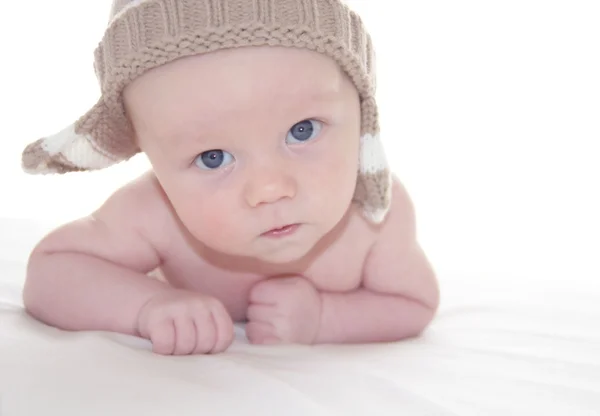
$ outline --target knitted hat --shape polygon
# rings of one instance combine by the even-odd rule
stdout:
[[[229,48],[266,45],[305,48],[322,53],[334,60],[346,72],[358,91],[361,103],[361,147],[357,185],[354,199],[361,207],[366,218],[375,223],[381,222],[389,209],[391,194],[391,176],[379,137],[378,113],[375,98],[375,80],[374,57],[371,39],[358,15],[339,0],[114,0],[107,29],[94,54],[96,74],[101,87],[101,97],[93,107],[71,125],[56,134],[37,140],[26,147],[22,155],[22,166],[24,171],[31,174],[63,173],[101,169],[128,159],[141,151],[133,138],[133,131],[125,114],[121,94],[125,86],[146,71],[179,58]]]

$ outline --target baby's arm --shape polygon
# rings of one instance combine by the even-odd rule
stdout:
[[[339,342],[389,342],[415,336],[422,332],[434,317],[439,301],[438,287],[435,275],[416,238],[414,209],[407,192],[397,180],[393,187],[393,197],[391,210],[369,255],[364,268],[363,283],[358,290],[348,293],[325,293],[321,295],[322,302],[321,325],[316,341],[320,343]]]
[[[26,310],[34,317],[50,325],[67,330],[104,330],[136,335],[136,321],[140,308],[154,295],[167,289],[167,285],[145,275],[160,265],[160,256],[156,249],[144,235],[143,224],[153,212],[150,184],[145,180],[139,180],[127,185],[116,192],[91,216],[67,224],[50,233],[35,248],[30,256],[23,296]]]

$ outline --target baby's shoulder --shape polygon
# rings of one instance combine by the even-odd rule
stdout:
[[[404,243],[410,244],[414,241],[416,232],[416,222],[414,202],[406,187],[397,175],[393,175],[391,187],[391,199],[388,213],[383,221],[376,226],[372,227],[375,237],[375,243],[379,243],[389,245]]]
[[[406,188],[395,174],[392,179],[391,199],[389,210],[384,220],[379,223],[375,224],[366,219],[362,212],[362,207],[358,204],[353,204],[349,218],[337,242],[342,249],[335,251],[348,259],[348,250],[358,250],[366,255],[370,254],[377,245],[394,245],[414,239],[415,229],[415,219],[413,202]]]
[[[156,268],[163,258],[161,246],[157,243],[158,227],[163,227],[165,236],[174,234],[168,231],[171,227],[167,225],[170,221],[165,202],[161,200],[160,190],[152,174],[147,173],[117,189],[99,207],[89,214],[64,224],[52,230],[37,243],[33,251],[32,256],[38,253],[75,252],[89,254],[145,273]]]
[[[94,214],[105,217],[125,219],[134,223],[152,221],[161,216],[167,214],[167,200],[157,179],[151,170],[126,183],[114,191]]]
[[[112,193],[102,206],[95,212],[93,216],[101,219],[105,223],[120,227],[133,229],[151,243],[161,244],[160,239],[164,239],[176,231],[177,226],[171,206],[158,180],[152,171],[149,171],[125,184]]]

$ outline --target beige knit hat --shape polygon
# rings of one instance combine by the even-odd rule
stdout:
[[[352,80],[360,95],[362,116],[360,165],[354,200],[362,206],[364,215],[372,222],[381,222],[389,209],[391,194],[391,176],[379,137],[379,127],[375,91],[374,57],[371,40],[359,16],[340,0],[113,0],[109,24],[99,45],[95,51],[95,69],[102,93],[96,105],[69,127],[51,136],[40,139],[28,145],[22,153],[22,165],[25,172],[32,174],[63,173],[101,169],[128,159],[141,151],[133,138],[132,129],[125,115],[121,94],[127,84],[148,70],[182,57],[229,48],[267,45],[305,48],[325,54],[336,61]]]

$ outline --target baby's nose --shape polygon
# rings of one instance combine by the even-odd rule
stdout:
[[[281,169],[271,169],[266,169],[254,170],[247,180],[245,190],[245,199],[249,206],[254,207],[264,204],[271,204],[287,198],[293,198],[296,193],[297,184],[293,176]]]

